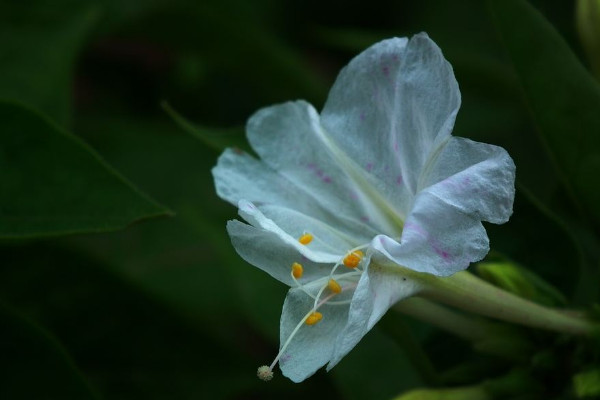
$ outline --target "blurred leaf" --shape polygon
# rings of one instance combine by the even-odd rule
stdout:
[[[577,398],[589,398],[593,397],[600,396],[600,369],[593,369],[588,371],[579,373],[573,377],[573,384]]]
[[[377,327],[368,333],[352,351],[335,367],[331,371],[341,392],[346,400],[359,400],[363,399],[376,400],[386,400],[403,391],[423,385],[423,382],[407,357],[405,352],[388,337],[382,334]]]
[[[536,377],[533,375],[531,370],[517,367],[512,370],[503,376],[487,380],[481,384],[492,399],[531,399],[530,396],[535,395],[532,399],[541,398],[548,398],[549,394],[556,395],[538,382]],[[537,397],[543,395],[542,397]]]
[[[547,263],[549,267],[545,272],[553,272],[560,281],[554,283],[562,293],[572,293],[572,301],[575,305],[586,306],[597,298],[600,293],[600,263],[600,251],[595,235],[586,228],[582,227],[580,223],[555,204],[546,204],[551,202],[547,197],[542,199],[539,193],[534,194],[529,188],[522,185],[517,185],[520,197],[525,199],[548,219],[542,223],[530,221],[529,226],[525,230],[535,229],[545,248],[553,248],[552,252],[542,251],[532,252],[532,256],[539,258],[551,256],[556,261],[555,256],[559,253],[565,253],[570,246],[566,243],[571,243],[574,247],[570,257],[565,258],[558,266],[551,267],[552,263]],[[548,223],[554,228],[560,228],[562,239],[546,230]],[[522,235],[523,239],[529,244],[528,236],[523,229],[517,229],[515,236]],[[567,290],[563,284],[574,279],[577,281],[573,289]],[[578,265],[578,274],[575,273],[575,265]],[[529,267],[532,261],[523,263]],[[515,215],[513,221],[519,218]],[[570,271],[566,275],[564,271]]]
[[[486,392],[484,388],[479,385],[469,386],[451,388],[433,389],[420,389],[414,390],[394,398],[393,400],[492,400],[493,398]]]
[[[435,370],[430,359],[424,350],[422,345],[415,335],[411,330],[411,327],[404,321],[404,317],[395,312],[388,312],[385,316],[378,324],[379,329],[390,337],[396,343],[402,348],[414,369],[419,373],[421,380],[429,386],[438,386],[441,382],[440,378]]]
[[[186,310],[166,305],[135,280],[118,276],[100,262],[85,254],[61,246],[61,241],[0,247],[2,258],[0,265],[0,297],[28,317],[50,329],[77,362],[79,368],[105,399],[123,400],[136,399],[244,399],[248,398],[277,399],[284,397],[292,399],[304,399],[317,390],[327,390],[332,400],[337,398],[334,389],[323,375],[300,386],[279,377],[267,385],[256,378],[257,356],[272,357],[264,343],[254,331],[235,315],[224,313],[217,315],[221,321],[227,320],[229,329],[225,331],[222,338],[215,338],[208,327],[213,323],[194,304]],[[52,397],[30,396],[25,399],[64,399],[59,396]],[[13,341],[17,351],[27,352],[20,341]],[[219,299],[212,299],[213,311],[217,312]],[[198,293],[202,279],[196,279],[189,284],[196,284]],[[0,360],[0,365],[4,366],[4,355]],[[15,396],[1,396],[12,400]]]
[[[109,162],[134,180],[146,192],[166,204],[176,212],[176,217],[138,225],[124,231],[107,235],[69,238],[69,242],[93,254],[109,266],[183,312],[201,315],[205,322],[205,330],[218,339],[226,340],[232,328],[229,323],[245,316],[248,324],[271,339],[272,351],[277,352],[278,324],[286,287],[241,259],[235,251],[225,230],[226,221],[236,216],[235,208],[216,196],[211,170],[215,163],[218,153],[179,129],[169,120],[142,121],[125,118],[89,118],[81,119],[78,129],[93,146],[98,149]],[[257,357],[262,364],[275,354],[268,353],[263,360]]]
[[[281,22],[277,15],[270,16],[263,9],[274,8],[271,0],[248,3],[237,0],[210,0],[204,1],[176,0],[167,2],[132,26],[128,21],[120,35],[141,46],[149,44],[162,50],[163,62],[176,64],[168,72],[168,81],[158,88],[161,92],[155,103],[165,98],[182,114],[209,124],[219,126],[237,125],[245,121],[248,115],[260,106],[286,100],[292,97],[304,98],[316,104],[322,104],[327,92],[326,81],[315,67],[315,63],[303,48],[290,45],[290,41],[278,26]],[[189,76],[185,68],[176,66],[185,60],[194,60],[192,69],[200,69]],[[126,96],[130,96],[132,92],[124,91]]]
[[[595,74],[596,78],[600,80],[600,1],[596,0],[576,0],[576,26],[581,41],[586,51],[591,68]]]
[[[503,289],[519,296],[541,304],[554,307],[566,305],[567,301],[563,294],[553,286],[531,271],[513,262],[505,261],[501,262],[481,262],[476,265],[476,270],[478,275],[485,280]]]
[[[182,116],[164,101],[161,105],[163,109],[175,122],[182,129],[187,133],[201,141],[208,146],[216,150],[223,150],[228,147],[233,147],[249,151],[249,146],[246,140],[243,129],[239,129],[221,130],[196,126]]]
[[[79,51],[85,41],[87,36],[100,14],[99,5],[94,1],[68,0],[55,1],[41,0],[23,2],[18,0],[9,0],[0,4],[0,98],[15,100],[27,104],[51,117],[55,121],[64,126],[68,123],[70,111],[71,87],[74,65]]]
[[[322,44],[340,50],[345,50],[353,54],[357,54],[372,45],[387,38],[394,36],[398,32],[387,32],[367,31],[352,29],[320,27],[314,29],[314,36]]]
[[[571,193],[571,199],[576,204],[581,203],[598,222],[600,218],[600,187],[597,183],[597,178],[600,174],[600,87],[581,64],[560,35],[533,7],[523,0],[490,0],[491,9],[495,17],[496,26],[502,37],[517,72],[538,131],[543,138],[552,157],[560,171],[559,177]]]
[[[61,130],[38,114],[14,103],[0,101],[0,201],[0,238],[25,238],[87,232],[100,232],[121,229],[139,219],[167,215],[169,211],[140,192],[109,166],[88,146],[75,137]]]
[[[95,399],[99,398],[92,390],[59,342],[43,329],[4,305],[0,304],[0,372],[2,376],[2,383],[0,387],[0,398],[7,399]]]

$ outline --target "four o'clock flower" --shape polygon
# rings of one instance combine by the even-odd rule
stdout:
[[[225,150],[213,171],[218,195],[237,206],[244,221],[229,221],[227,228],[234,247],[244,259],[290,287],[282,310],[280,351],[271,365],[259,368],[259,377],[269,380],[277,362],[285,376],[296,382],[303,381],[326,363],[329,370],[350,351],[395,302],[419,292],[422,286],[408,270],[443,276],[448,276],[483,258],[489,250],[488,238],[481,222],[505,223],[513,210],[515,164],[502,148],[450,135],[460,103],[460,93],[451,67],[433,41],[423,32],[411,38],[394,38],[377,43],[356,57],[340,73],[320,114],[305,101],[290,102],[261,109],[247,123],[247,137],[259,158],[234,150]]]

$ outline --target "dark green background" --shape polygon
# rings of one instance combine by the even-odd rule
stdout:
[[[488,226],[494,256],[514,260],[560,289],[574,306],[588,306],[598,299],[600,190],[600,88],[588,72],[576,31],[572,1],[531,1],[540,14],[522,1],[378,1],[108,0],[5,1],[0,2],[0,399],[267,399],[272,398],[387,399],[414,387],[475,383],[506,372],[511,366],[472,352],[469,345],[413,320],[389,317],[329,374],[321,371],[301,385],[293,384],[278,374],[268,385],[255,378],[256,367],[270,362],[277,352],[279,315],[287,288],[240,260],[225,233],[225,221],[236,217],[236,210],[215,196],[210,171],[224,145],[244,146],[243,125],[250,114],[260,107],[292,99],[306,99],[320,109],[338,70],[363,49],[381,39],[427,31],[454,68],[463,99],[454,134],[504,146],[516,161],[518,188],[513,219],[504,226]],[[550,395],[568,396],[571,370],[561,374],[538,377]],[[192,133],[181,128],[186,122],[172,119],[164,102],[195,126]],[[535,333],[541,348],[553,346],[553,336]]]

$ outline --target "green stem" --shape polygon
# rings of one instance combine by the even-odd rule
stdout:
[[[417,297],[412,297],[401,301],[394,306],[393,309],[446,331],[468,341],[477,341],[485,338],[490,326],[484,321],[473,319],[426,299]]]
[[[530,356],[532,347],[530,342],[517,330],[510,326],[484,320],[477,317],[468,316],[423,298],[413,296],[398,303],[393,308],[397,311],[415,318],[453,334],[472,343],[473,347],[480,352],[491,354],[507,359],[522,361]]]
[[[379,268],[385,269],[389,273],[393,273],[412,280],[422,287],[419,296],[447,304],[462,310],[505,321],[530,327],[577,335],[591,335],[600,333],[600,325],[581,314],[566,311],[543,306],[517,296],[490,284],[465,271],[458,272],[449,277],[439,277],[432,274],[417,272],[392,263],[376,263]]]
[[[441,278],[430,275],[422,279],[424,288],[420,295],[427,298],[445,303],[464,310],[486,316],[509,322],[537,328],[578,335],[589,335],[598,330],[598,326],[591,321],[580,316],[537,304],[496,287],[467,272],[463,271],[446,278]]]

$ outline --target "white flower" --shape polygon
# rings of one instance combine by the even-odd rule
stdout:
[[[423,32],[410,38],[394,38],[377,43],[352,60],[337,78],[321,114],[305,101],[289,102],[260,110],[250,118],[246,129],[249,141],[259,158],[234,150],[225,150],[213,172],[219,196],[238,206],[241,217],[248,223],[229,221],[227,228],[235,249],[245,260],[290,286],[282,311],[280,353],[270,367],[262,367],[258,375],[269,379],[277,361],[284,375],[297,382],[304,380],[325,364],[329,370],[346,355],[394,303],[419,291],[419,283],[402,273],[407,269],[442,276],[448,276],[483,258],[490,248],[482,220],[497,223],[506,222],[513,210],[515,165],[503,148],[450,136],[460,103],[460,93],[451,67],[433,41]],[[374,262],[378,258],[388,259],[387,268]]]

